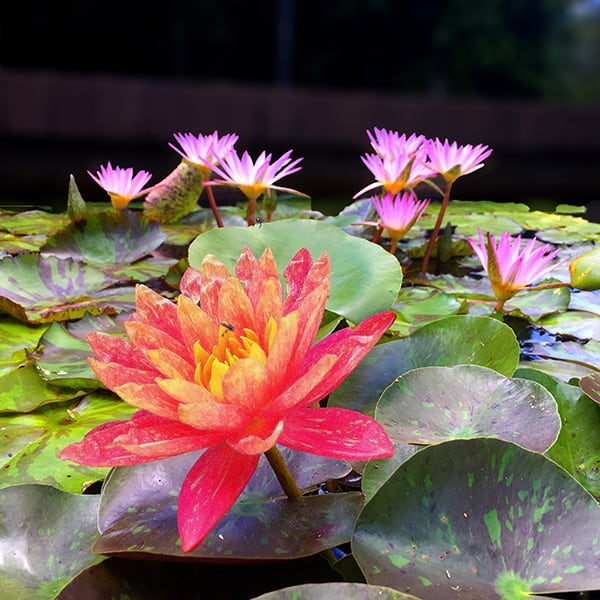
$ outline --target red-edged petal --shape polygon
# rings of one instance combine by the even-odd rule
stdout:
[[[189,361],[178,354],[174,353],[167,349],[161,348],[162,349],[148,350],[147,353],[148,357],[152,362],[157,370],[165,377],[170,378],[180,378],[189,380],[194,378],[195,368]]]
[[[129,383],[147,384],[154,383],[156,377],[161,375],[158,371],[145,369],[130,368],[118,363],[112,362],[101,362],[92,358],[88,358],[88,363],[100,381],[108,388],[113,390],[117,387]]]
[[[274,446],[284,427],[284,421],[279,421],[274,424],[263,421],[257,423],[255,427],[250,428],[243,437],[236,441],[228,440],[228,444],[242,454],[254,455],[263,453],[270,449]]]
[[[151,363],[140,350],[135,347],[131,340],[119,336],[106,334],[99,332],[91,332],[87,337],[90,346],[96,358],[103,362],[110,362],[119,363],[132,368],[145,369],[151,369],[153,368]]]
[[[277,279],[270,278],[265,280],[261,293],[258,299],[254,304],[254,309],[255,329],[259,336],[261,344],[264,345],[266,341],[264,337],[265,328],[270,318],[272,318],[277,322],[282,318],[283,312],[283,306],[281,282],[278,276]]]
[[[178,316],[184,340],[187,347],[191,352],[196,341],[198,341],[203,349],[210,353],[218,340],[219,330],[219,322],[214,320],[191,300],[185,296],[180,295],[178,299]]]
[[[179,341],[183,341],[181,335],[177,313],[176,305],[169,299],[155,292],[146,286],[138,284],[135,289],[136,309],[136,314],[140,322],[158,328]]]
[[[59,454],[59,459],[68,460],[90,466],[104,467],[133,465],[144,463],[167,455],[152,457],[141,455],[125,449],[114,441],[132,432],[150,430],[163,431],[163,438],[181,437],[187,431],[188,435],[196,435],[199,442],[203,433],[178,423],[149,414],[145,411],[137,411],[130,420],[105,423],[93,429],[84,437],[82,441],[71,444],[62,450]],[[199,448],[204,446],[195,446]]]
[[[393,445],[383,427],[371,417],[351,410],[339,408],[308,408],[294,411],[286,417],[283,431],[278,440],[279,443],[292,449],[322,456],[340,459],[360,461],[392,457],[394,453]]]
[[[290,306],[293,306],[300,294],[304,283],[312,266],[313,261],[309,251],[305,248],[301,248],[292,258],[285,267],[284,276],[287,281],[287,290],[286,299],[284,305],[285,313],[290,312]]]
[[[201,267],[201,280],[200,303],[202,308],[214,321],[218,322],[219,292],[224,282],[232,277],[225,265],[218,260],[215,256],[209,254],[204,257]]]
[[[284,414],[293,408],[304,403],[306,398],[313,398],[319,393],[314,390],[319,390],[322,386],[323,380],[327,378],[332,370],[338,362],[338,358],[334,355],[319,356],[319,360],[315,362],[310,366],[309,370],[304,372],[302,377],[298,378],[289,385],[285,391],[279,395],[263,413],[265,417],[272,418]],[[319,400],[325,396],[321,396],[317,400],[313,400],[311,404]]]
[[[200,303],[201,293],[201,272],[198,270],[191,267],[188,267],[182,275],[179,286],[181,294],[183,294],[196,304]]]
[[[268,372],[268,376],[274,390],[282,389],[291,374],[295,373],[296,369],[295,363],[298,360],[296,356],[296,340],[299,335],[299,330],[304,328],[304,323],[299,324],[298,313],[293,312],[279,319],[276,335],[268,354],[266,367]]]
[[[252,305],[243,288],[239,280],[233,277],[222,284],[219,294],[218,313],[218,323],[226,323],[234,326],[236,332],[242,334],[244,327],[255,331],[256,327],[254,320],[254,311]]]
[[[184,344],[161,330],[152,326],[136,321],[128,321],[124,323],[127,333],[137,347],[141,350],[166,349],[172,352],[188,359],[192,365],[194,364],[192,359],[193,355]]]
[[[156,383],[142,385],[134,383],[126,383],[113,389],[124,401],[133,406],[144,409],[152,414],[169,419],[178,420],[178,408],[179,404],[177,400],[165,392]]]
[[[325,288],[326,292],[329,293],[330,277],[330,263],[328,255],[324,252],[315,263],[311,261],[309,270],[305,270],[308,263],[308,259],[304,258],[304,262],[296,263],[298,267],[285,271],[289,273],[287,296],[284,305],[284,314],[296,309],[299,303],[303,301],[312,291],[318,288]],[[304,249],[301,249],[292,260],[299,256]]]
[[[183,552],[189,552],[199,545],[214,526],[233,505],[256,470],[260,455],[249,456],[238,453],[230,447],[224,444],[210,448],[202,454],[185,478],[179,496],[177,515],[178,526]]]
[[[374,346],[380,338],[395,320],[395,312],[387,311],[372,316],[364,320],[357,326],[337,331],[323,339],[315,346],[310,351],[301,367],[301,372],[304,373],[305,369],[310,370],[320,359],[323,354],[336,356],[337,360],[327,375],[297,406],[309,406],[322,399],[337,387],[348,375]],[[307,375],[301,374],[302,379]]]

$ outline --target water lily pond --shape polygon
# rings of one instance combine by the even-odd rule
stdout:
[[[524,204],[457,200],[448,192],[455,179],[477,166],[463,158],[462,174],[430,151],[430,172],[445,174],[446,191],[414,209],[369,166],[389,200],[391,216],[378,213],[372,197],[359,196],[334,216],[313,210],[310,199],[273,183],[296,169],[290,157],[263,165],[263,190],[238,183],[247,201],[216,206],[208,168],[197,181],[183,136],[183,166],[149,189],[129,189],[131,197],[83,199],[72,176],[66,187],[64,211],[0,211],[0,589],[4,599],[168,598],[177,584],[192,598],[351,598],[438,599],[598,598],[600,585],[600,268],[596,250],[600,229],[578,206],[560,205],[552,212],[533,210]],[[405,151],[404,186],[422,196],[416,147]],[[223,160],[215,173],[228,183],[249,165]],[[371,145],[384,140],[399,141],[377,129]]]

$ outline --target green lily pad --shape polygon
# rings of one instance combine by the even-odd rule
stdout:
[[[99,496],[68,494],[47,486],[33,485],[23,485],[0,490],[0,529],[2,533],[2,543],[0,547],[0,589],[5,600],[17,600],[23,598],[46,600],[56,597],[78,574],[92,566],[100,563],[106,558],[93,553],[91,549],[99,534],[96,525]]]
[[[431,288],[407,287],[399,291],[397,302],[392,306],[398,317],[389,330],[393,332],[405,336],[427,323],[457,313],[463,308],[464,304],[453,295],[445,294]]]
[[[590,494],[563,470],[543,455],[502,440],[490,439],[471,439],[446,442],[423,449],[401,465],[365,506],[358,518],[352,543],[353,554],[364,573],[368,583],[406,589],[425,600],[452,598],[457,593],[466,600],[512,600],[532,594],[599,589],[600,585],[598,563],[600,556],[600,507]]]
[[[216,255],[232,272],[243,248],[247,245],[258,257],[267,246],[272,249],[281,273],[295,253],[302,247],[307,247],[315,260],[324,252],[328,252],[331,263],[331,286],[327,309],[343,316],[356,323],[371,315],[389,308],[395,300],[402,282],[402,271],[396,258],[379,246],[347,234],[332,225],[317,221],[305,220],[284,220],[257,226],[213,229],[201,235],[190,245],[189,254],[190,266],[199,269],[204,256],[210,253]]]
[[[46,236],[54,234],[70,224],[70,220],[67,214],[56,214],[40,210],[31,210],[9,215],[3,213],[0,228],[9,232],[15,235],[41,235]]]
[[[49,383],[40,377],[33,363],[29,362],[0,377],[0,413],[15,412],[29,412],[44,405],[71,400],[83,394],[82,390],[58,387]]]
[[[583,486],[596,497],[600,499],[600,440],[598,434],[600,427],[600,407],[576,386],[558,381],[550,376],[533,369],[518,369],[519,376],[538,382],[546,388],[554,397],[558,405],[562,423],[561,431],[554,445],[548,450],[547,455],[571,474]]]
[[[600,316],[600,291],[575,291],[570,294],[569,310],[576,310],[589,312]]]
[[[32,254],[3,259],[0,263],[0,311],[6,312],[20,320],[32,323],[41,323],[59,320],[78,318],[89,312],[93,314],[100,314],[106,310],[115,312],[117,308],[130,308],[133,303],[132,289],[106,290],[116,281],[96,267],[70,259],[46,258]]]
[[[186,555],[181,551],[177,531],[176,516],[177,498],[184,477],[199,456],[198,451],[138,466],[115,469],[105,483],[99,513],[100,538],[95,546],[95,551],[107,554],[126,553],[146,553],[155,555],[237,559],[269,560],[307,556],[347,542],[352,532],[352,524],[362,504],[362,494],[353,492],[304,496],[292,502],[286,498],[268,462],[262,457],[256,472],[235,504],[213,529],[199,547]],[[347,463],[283,449],[287,464],[301,489],[313,488],[328,479],[342,477],[351,470]]]
[[[28,361],[28,356],[36,347],[40,338],[47,328],[46,325],[38,326],[34,326],[15,321],[7,317],[0,317],[0,383],[2,376],[12,371]]]
[[[58,459],[58,453],[69,444],[81,440],[85,434],[95,427],[110,421],[127,418],[137,410],[108,393],[94,392],[75,402],[47,405],[32,413],[13,415],[0,415],[0,463],[3,467],[0,473],[0,488],[31,483],[49,485],[68,492],[81,493],[93,483],[105,479],[108,469],[81,465]]]
[[[333,583],[307,584],[294,586],[256,596],[253,600],[330,600],[334,598],[343,598],[347,600],[420,600],[415,596],[400,592],[391,588],[358,583],[332,582]]]
[[[489,368],[471,364],[448,367],[431,366],[415,369],[400,376],[383,392],[376,409],[376,419],[382,424],[393,441],[412,444],[433,444],[454,439],[467,439],[477,437],[497,438],[516,443],[536,452],[544,452],[555,442],[561,427],[557,404],[552,395],[541,384],[524,379],[510,379]]]
[[[52,323],[39,342],[41,350],[36,353],[35,366],[39,375],[46,381],[55,385],[88,390],[99,388],[101,384],[89,366],[87,359],[93,355],[86,336],[93,331],[125,335],[123,321],[130,317],[130,313],[122,313],[113,318],[106,315],[95,317],[87,315],[77,321],[66,323]]]
[[[428,366],[451,366],[459,364],[476,364],[493,369],[506,376],[512,375],[519,362],[519,345],[513,331],[504,323],[488,317],[457,315],[437,320],[422,327],[404,339],[378,345],[367,355],[348,377],[330,396],[329,405],[350,408],[373,416],[376,404],[382,392],[399,376],[412,369]]]
[[[572,261],[570,265],[571,283],[573,287],[584,290],[596,290],[600,288],[600,248],[596,248],[579,256]]]

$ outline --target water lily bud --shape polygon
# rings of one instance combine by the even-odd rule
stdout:
[[[159,184],[146,196],[143,212],[146,218],[161,223],[172,223],[191,213],[195,206],[202,191],[204,178],[200,169],[195,165],[184,160]]]
[[[600,289],[600,248],[596,248],[581,255],[573,260],[570,264],[569,268],[571,280],[571,285],[576,288],[583,290],[595,290]]]

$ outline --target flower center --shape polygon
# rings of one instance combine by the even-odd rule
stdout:
[[[223,401],[222,382],[224,376],[233,363],[242,359],[251,359],[258,360],[261,364],[266,365],[267,356],[275,338],[277,327],[274,317],[270,317],[265,328],[264,343],[263,347],[256,332],[248,328],[243,328],[243,334],[238,335],[234,326],[223,321],[220,325],[217,343],[213,347],[210,353],[203,348],[198,341],[194,345],[194,357],[196,364],[194,377],[195,383],[202,385],[213,393],[219,400]]]

